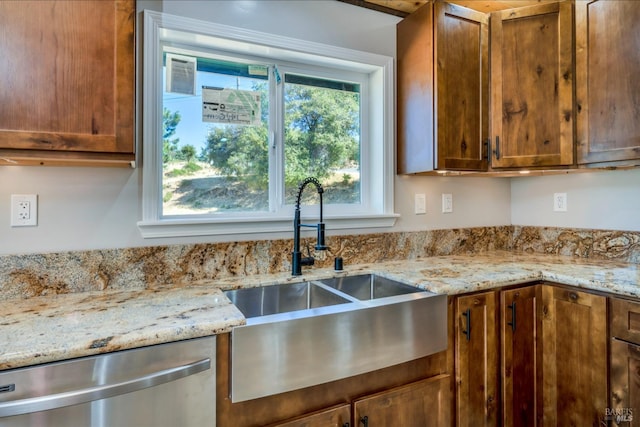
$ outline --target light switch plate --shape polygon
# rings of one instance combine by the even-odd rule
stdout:
[[[442,197],[442,213],[452,213],[453,211],[453,198],[452,194],[444,194],[443,192]]]
[[[424,193],[418,193],[420,194],[415,194],[414,209],[416,215],[421,214],[426,214],[426,197]]]

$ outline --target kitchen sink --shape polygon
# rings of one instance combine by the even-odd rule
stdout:
[[[422,291],[419,288],[377,275],[371,274],[350,276],[323,280],[320,282],[360,300],[367,300],[414,293]]]
[[[246,318],[251,318],[288,312],[334,305],[351,302],[351,301],[316,284],[309,282],[303,282],[294,284],[283,284],[252,288],[244,288],[225,292],[226,296],[231,300]]]
[[[231,402],[239,402],[299,389],[385,368],[446,350],[447,346],[447,297],[429,292],[404,283],[373,274],[357,275],[226,291],[226,295],[246,317],[246,324],[231,329]]]

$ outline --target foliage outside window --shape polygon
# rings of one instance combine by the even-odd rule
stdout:
[[[231,61],[210,55],[214,58],[185,57],[196,65],[194,93],[186,93],[194,84],[187,84],[171,91],[172,84],[166,84],[163,97],[163,215],[209,214],[214,215],[236,212],[267,212],[278,209],[282,202],[280,187],[284,186],[284,205],[294,204],[299,182],[310,176],[316,177],[325,187],[325,204],[360,204],[360,84],[286,72],[281,76],[278,66]],[[259,97],[258,117],[249,124],[240,117],[246,108],[239,100],[244,97]],[[278,157],[284,155],[284,177],[277,173]],[[228,102],[206,102],[209,92],[218,100]],[[281,135],[281,140],[269,141],[269,134]],[[275,111],[273,105],[283,105],[283,115]],[[165,60],[164,75],[168,76],[169,61]],[[188,116],[191,124],[185,125],[181,119]],[[270,114],[279,118],[269,121]],[[276,200],[269,200],[274,193]]]
[[[161,64],[156,72],[145,75],[145,120],[144,125],[143,220],[138,224],[144,236],[148,237],[288,230],[299,182],[310,175],[318,178],[324,187],[325,215],[329,228],[353,228],[353,224],[376,227],[392,225],[395,217],[392,211],[393,156],[391,114],[392,59],[285,38],[242,30],[235,34],[227,27],[220,29],[214,24],[145,11],[145,69],[153,68],[148,64]],[[308,191],[303,205],[314,205],[317,196]],[[367,61],[352,61],[353,57]]]

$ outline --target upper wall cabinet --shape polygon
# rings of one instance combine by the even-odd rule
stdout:
[[[568,166],[574,164],[573,113],[573,81],[572,2],[561,2],[501,11],[491,13],[491,96],[492,168]]]
[[[488,105],[488,15],[462,7],[437,1],[426,4],[400,22],[397,27],[397,57],[398,71],[397,90],[398,118],[397,153],[397,173],[408,174],[447,170],[483,171],[487,169]]]
[[[621,163],[630,160],[637,164],[640,159],[640,65],[640,1],[583,1],[576,1],[576,74],[578,163],[592,165]]]
[[[0,1],[0,78],[0,164],[129,164],[134,158],[134,38],[135,0],[87,0],[81,1],[38,0],[34,1]]]

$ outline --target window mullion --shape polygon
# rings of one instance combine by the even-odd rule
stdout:
[[[279,77],[277,65],[273,65],[272,89],[270,92],[270,103],[273,107],[272,114],[273,119],[271,124],[273,132],[273,139],[270,160],[270,190],[272,210],[278,213],[282,212],[284,205],[284,106],[284,85]]]

